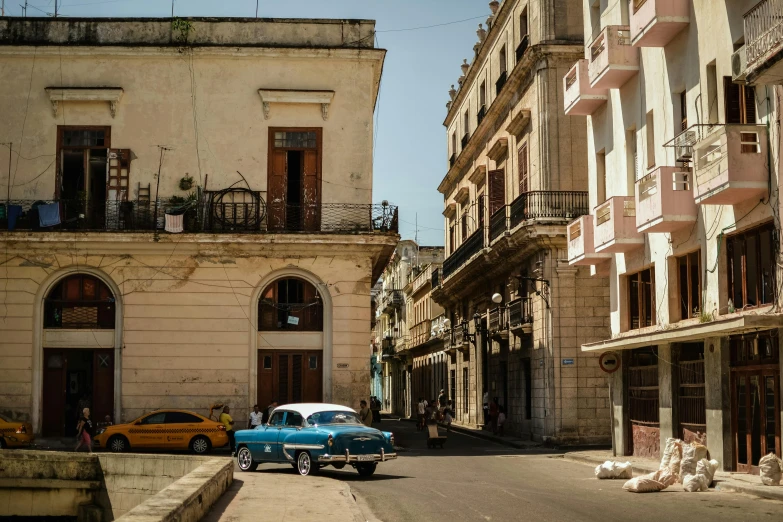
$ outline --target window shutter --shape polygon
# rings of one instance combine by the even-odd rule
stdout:
[[[286,216],[286,163],[287,159],[285,151],[272,149],[270,153],[269,167],[267,185],[267,200],[268,226],[269,230],[282,230],[285,228]]]
[[[731,77],[724,77],[725,116],[725,122],[728,124],[739,124],[743,123],[741,87],[740,85],[733,83]]]
[[[754,124],[756,123],[756,108],[755,89],[751,86],[746,85],[741,87],[744,92],[744,119],[743,123]]]
[[[520,194],[526,193],[530,190],[529,186],[528,163],[528,144],[525,142],[519,150],[518,154],[519,174],[519,190]]]
[[[128,199],[131,153],[130,149],[108,149],[108,162],[107,167],[108,171],[107,182],[107,191],[106,193],[108,201],[127,201]]]
[[[479,229],[483,229],[485,224],[484,205],[485,196],[482,194],[478,196],[477,201],[476,209],[477,215],[477,221]]]
[[[490,216],[493,214],[505,205],[505,180],[504,169],[490,171],[488,174],[489,182],[489,210]]]
[[[316,231],[320,229],[320,174],[318,168],[318,152],[315,150],[304,150],[303,192],[304,220],[304,229],[307,231]]]

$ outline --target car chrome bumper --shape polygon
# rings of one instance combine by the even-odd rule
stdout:
[[[398,458],[396,453],[385,453],[382,449],[380,454],[371,454],[375,458],[372,460],[360,460],[358,455],[353,455],[346,451],[344,455],[334,455],[326,454],[318,457],[318,462],[324,463],[341,462],[351,463],[368,462],[382,462]],[[360,456],[364,456],[367,454],[364,454]]]

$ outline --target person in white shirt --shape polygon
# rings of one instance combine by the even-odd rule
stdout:
[[[483,405],[484,423],[484,427],[486,428],[489,422],[489,395],[487,391],[485,391],[483,395]]]
[[[248,429],[254,429],[259,426],[263,424],[263,414],[260,410],[258,405],[256,403],[252,412],[250,412],[248,425]]]
[[[417,431],[422,431],[425,427],[426,412],[426,408],[428,404],[426,400],[422,397],[420,397],[417,407],[418,420],[417,427]]]

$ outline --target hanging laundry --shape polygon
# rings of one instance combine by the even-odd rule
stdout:
[[[22,206],[18,205],[8,205],[8,230],[12,231],[15,229],[18,218],[22,215]]]
[[[60,207],[59,203],[52,203],[38,206],[39,220],[40,227],[52,227],[61,223],[60,214]]]

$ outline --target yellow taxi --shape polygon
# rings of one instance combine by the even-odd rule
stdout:
[[[95,447],[106,449],[113,452],[125,452],[138,449],[151,449],[175,451],[180,450],[188,450],[197,454],[204,454],[215,448],[219,448],[229,444],[225,426],[219,422],[190,411],[170,409],[172,410],[159,410],[146,414],[131,422],[98,428],[94,440]]]
[[[0,414],[0,449],[7,448],[12,448],[29,446],[33,442],[34,438],[32,427],[30,423],[21,421],[14,421],[7,417]]]

